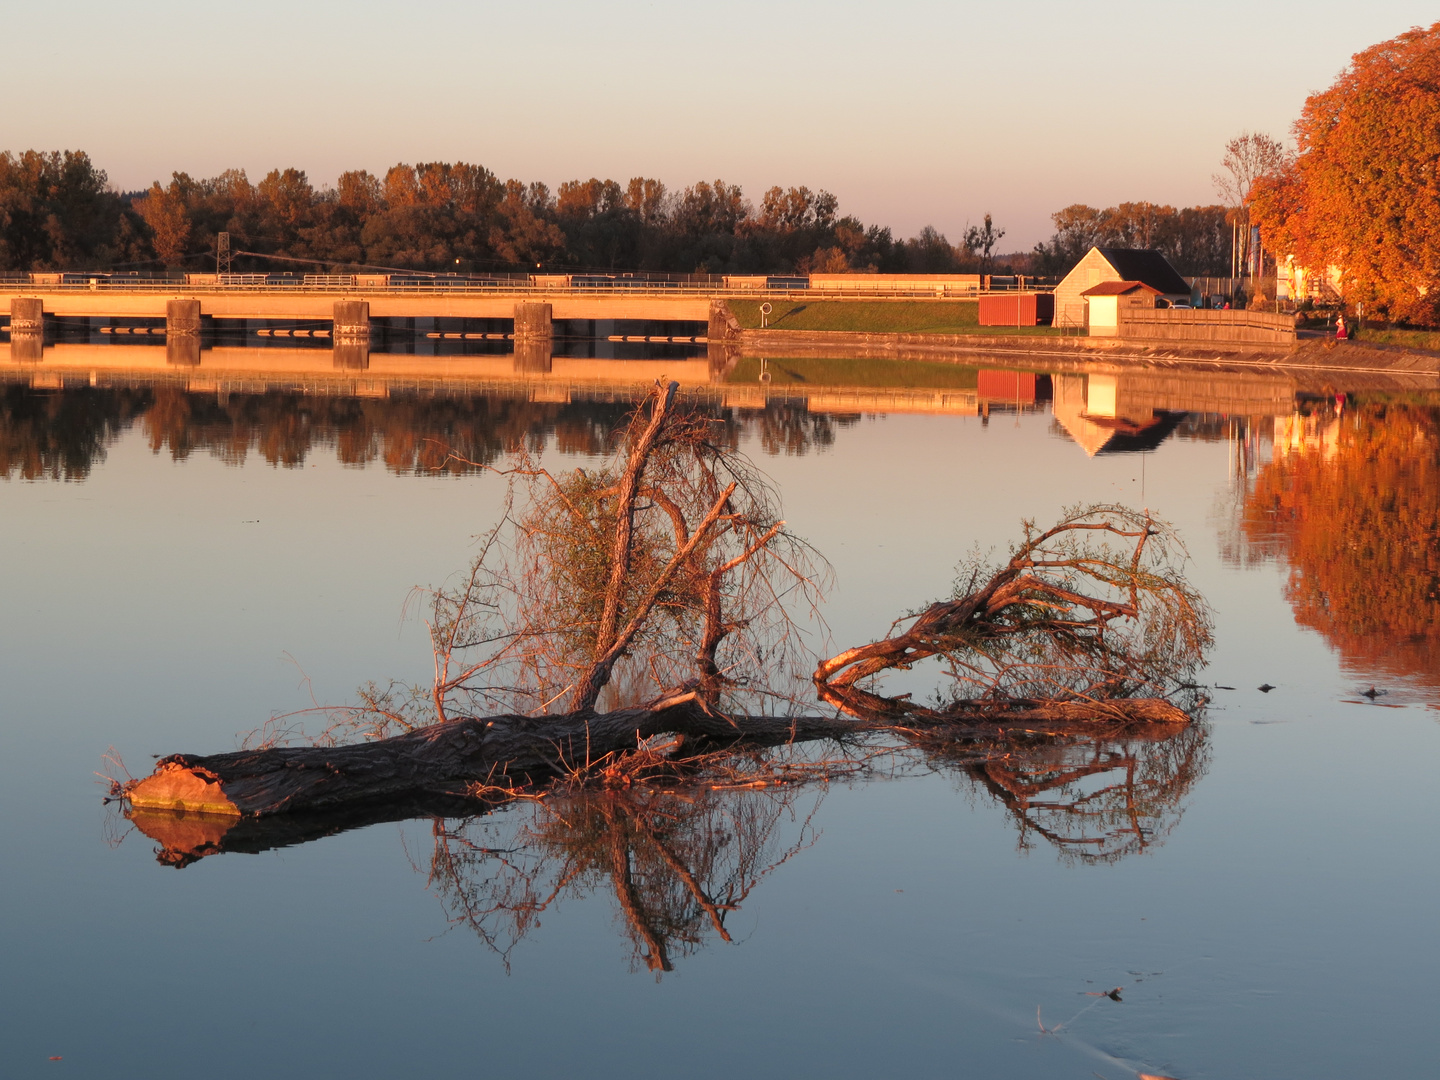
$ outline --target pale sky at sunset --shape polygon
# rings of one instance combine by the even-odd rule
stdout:
[[[122,189],[139,188],[178,169],[202,177],[240,166],[256,181],[272,167],[296,165],[322,186],[350,167],[382,171],[397,161],[468,160],[521,179],[654,176],[676,189],[701,178],[739,182],[753,200],[771,183],[833,190],[845,211],[908,236],[930,222],[954,239],[988,210],[1008,232],[1001,249],[1027,248],[1050,233],[1049,213],[1067,204],[1147,200],[1182,205],[1214,202],[1211,181],[1226,139],[1246,128],[1285,136],[1307,94],[1328,85],[1354,52],[1440,16],[1433,1],[1152,4],[1096,2],[939,3],[922,0],[674,4],[643,2],[351,3],[3,3],[6,50],[0,65],[0,149],[85,149]]]

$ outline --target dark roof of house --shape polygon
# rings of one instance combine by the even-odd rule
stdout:
[[[1188,295],[1191,291],[1190,287],[1159,251],[1150,249],[1099,248],[1100,252],[1109,264],[1126,280],[1141,282],[1166,295]]]
[[[1087,297],[1093,296],[1124,295],[1139,290],[1146,291],[1154,295],[1162,295],[1160,290],[1139,280],[1123,280],[1102,282],[1085,290],[1081,295]]]

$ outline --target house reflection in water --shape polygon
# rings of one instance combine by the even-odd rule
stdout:
[[[1091,456],[1152,450],[1159,446],[1175,429],[1185,417],[1186,413],[1166,410],[1156,411],[1141,405],[1122,410],[1118,375],[1110,374],[1054,375],[1053,414],[1057,425]]]
[[[1176,373],[1157,369],[1101,370],[1053,375],[1053,403],[1054,431],[1069,436],[1091,456],[1152,450],[1173,433],[1189,415],[1236,418],[1287,416],[1295,410],[1296,386],[1290,377],[1269,373],[1217,372]]]

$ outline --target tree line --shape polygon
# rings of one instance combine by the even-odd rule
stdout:
[[[890,229],[841,214],[835,195],[803,186],[769,188],[756,206],[737,185],[715,179],[675,190],[654,178],[570,180],[553,191],[544,183],[501,179],[482,166],[465,163],[396,164],[379,177],[364,170],[344,172],[333,187],[316,187],[301,169],[275,169],[255,184],[238,168],[204,180],[180,172],[139,192],[117,192],[84,151],[0,153],[0,270],[214,268],[219,234],[228,232],[235,271],[276,270],[287,259],[295,270],[374,268],[469,273],[548,270],[630,270],[685,273],[977,272],[994,260],[994,245],[1003,234],[987,217],[957,245],[930,226],[910,240],[895,239]]]
[[[1073,204],[1051,215],[1055,231],[1049,241],[1036,245],[1031,260],[1031,272],[1044,275],[1064,275],[1093,246],[1125,248],[1153,248],[1162,252],[1179,273],[1194,276],[1227,276],[1231,275],[1233,235],[1237,216],[1234,210],[1221,204],[1180,208],[1146,202],[1127,202],[1101,210],[1084,204]]]
[[[256,184],[239,168],[202,180],[181,172],[142,191],[118,192],[84,151],[46,152],[0,153],[0,271],[75,269],[212,270],[220,234],[228,232],[235,271],[343,271],[361,267],[455,273],[580,270],[691,273],[962,272],[1064,273],[1093,242],[1160,247],[1186,273],[1221,273],[1228,257],[1229,233],[1219,206],[1183,210],[1132,202],[1104,211],[1074,205],[1054,215],[1057,234],[1032,252],[1005,255],[997,247],[1005,234],[987,213],[954,243],[932,225],[908,239],[895,239],[891,229],[842,214],[835,195],[803,186],[767,189],[756,205],[736,184],[714,179],[675,190],[654,178],[569,180],[557,186],[500,178],[482,166],[465,163],[396,164],[380,176],[361,170],[344,172],[333,187],[314,185],[302,169],[274,169]]]

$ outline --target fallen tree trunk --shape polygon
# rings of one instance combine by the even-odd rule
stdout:
[[[503,715],[482,719],[465,718],[426,726],[392,738],[335,747],[280,747],[203,756],[176,754],[159,760],[152,775],[125,785],[121,793],[135,808],[168,809],[237,816],[259,816],[424,794],[456,794],[476,783],[502,788],[522,788],[542,783],[615,753],[635,749],[638,741],[668,734],[766,745],[854,735],[862,726],[828,717],[727,717],[706,708],[694,693],[686,692],[642,708],[536,717]]]
[[[820,716],[790,717],[728,716],[709,710],[694,692],[684,692],[642,708],[540,717],[512,715],[447,721],[386,739],[334,747],[279,747],[202,756],[178,754],[159,760],[153,774],[125,785],[120,794],[136,809],[184,811],[248,818],[295,812],[328,810],[424,796],[463,796],[479,785],[495,789],[529,789],[593,764],[611,754],[635,750],[638,741],[669,735],[755,748],[889,731],[942,730],[953,737],[1002,736],[1031,730],[1059,734],[1128,724],[1183,724],[1190,718],[1167,702],[1139,698],[1083,708],[1079,703],[1047,704],[946,716],[891,716],[887,723]]]

